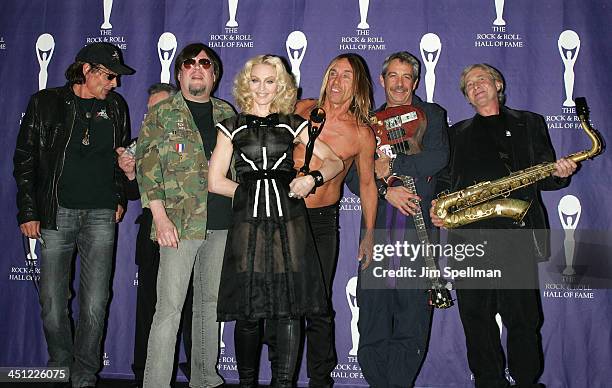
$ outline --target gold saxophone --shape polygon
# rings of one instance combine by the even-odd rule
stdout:
[[[446,228],[454,228],[485,219],[500,217],[511,218],[517,222],[521,221],[529,209],[531,202],[508,198],[509,193],[520,188],[530,185],[551,175],[555,170],[555,162],[546,162],[512,173],[508,176],[492,181],[481,182],[450,194],[443,194],[439,196],[433,210],[436,215],[442,219]],[[601,153],[604,148],[603,141],[600,134],[590,126],[588,116],[588,108],[585,97],[575,98],[577,112],[582,126],[592,143],[591,149],[578,152],[568,155],[565,159],[570,159],[577,163],[587,159],[591,159]]]

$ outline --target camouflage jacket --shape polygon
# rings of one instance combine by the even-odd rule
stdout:
[[[150,207],[150,201],[161,200],[169,218],[177,228],[180,240],[205,239],[207,212],[208,161],[205,155],[203,141],[187,105],[181,93],[177,93],[174,97],[157,104],[148,114],[141,129],[136,150],[137,178],[143,207]],[[219,122],[236,114],[233,109],[227,102],[211,97],[213,108],[213,120],[215,125]],[[153,225],[150,238],[155,239],[155,225]]]

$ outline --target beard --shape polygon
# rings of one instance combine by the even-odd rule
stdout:
[[[205,86],[197,87],[193,86],[189,86],[189,91],[191,95],[196,96],[200,96],[205,94],[206,92],[206,88]]]

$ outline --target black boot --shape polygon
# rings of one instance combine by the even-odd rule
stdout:
[[[296,319],[279,319],[276,324],[276,345],[274,361],[272,365],[273,387],[283,388],[295,386],[295,373],[297,369],[297,362],[300,345],[301,327],[300,320]],[[273,324],[274,320],[269,322]]]
[[[255,388],[258,384],[258,377],[259,361],[261,350],[261,334],[262,328],[259,320],[249,321],[237,320],[234,331],[234,342],[237,366],[240,382],[240,387],[247,388]]]

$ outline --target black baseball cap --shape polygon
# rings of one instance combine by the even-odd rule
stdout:
[[[78,53],[76,57],[76,61],[94,64],[99,64],[104,66],[113,72],[120,75],[130,75],[136,72],[135,70],[125,65],[123,62],[122,54],[120,49],[114,45],[109,43],[92,43],[82,48]]]

